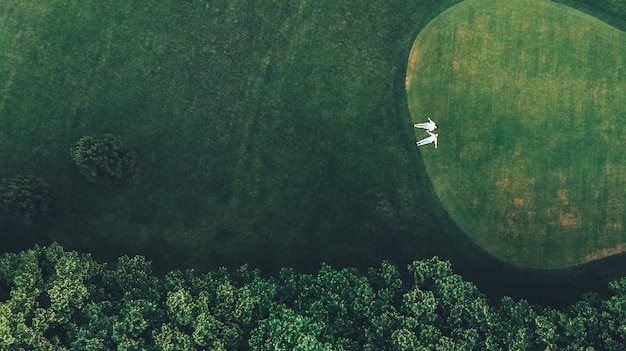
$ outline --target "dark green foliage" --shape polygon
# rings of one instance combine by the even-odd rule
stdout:
[[[364,274],[350,268],[338,270],[324,264],[315,275],[301,274],[285,268],[277,277],[264,278],[245,266],[232,274],[223,269],[201,275],[188,271],[174,271],[161,278],[152,275],[151,263],[140,257],[121,257],[114,270],[94,261],[90,256],[66,251],[58,244],[48,247],[38,247],[16,254],[5,254],[0,257],[0,282],[7,296],[0,304],[0,350],[75,350],[408,350],[623,350],[625,345],[626,297],[623,278],[610,284],[615,295],[605,300],[594,294],[585,295],[581,300],[562,310],[541,307],[506,297],[493,306],[476,287],[453,272],[449,263],[435,258],[409,265],[410,278],[403,280],[395,267],[386,262]]]
[[[138,158],[137,153],[122,144],[121,137],[110,134],[105,134],[101,136],[84,136],[79,140],[74,148],[70,150],[71,155],[79,169],[80,173],[86,177],[91,182],[113,185],[121,183],[135,175]]]
[[[260,321],[258,325],[253,331],[249,341],[250,350],[265,350],[269,351],[274,350],[286,351],[293,350],[310,350],[319,351],[332,349],[332,344],[326,334],[328,327],[325,323],[312,317],[308,317],[297,313],[291,309],[281,305],[279,305],[277,309],[271,313],[269,317]]]
[[[28,223],[48,219],[52,212],[52,198],[50,188],[46,182],[40,178],[35,176],[15,176],[13,177],[0,180],[0,215],[7,219],[23,221]]]

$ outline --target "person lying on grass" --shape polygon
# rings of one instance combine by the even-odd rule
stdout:
[[[437,127],[436,123],[431,120],[429,116],[428,118],[429,122],[423,123],[418,123],[414,124],[414,128],[421,128],[426,130],[427,131],[432,131],[436,129],[437,129]]]
[[[437,142],[438,134],[433,133],[429,131],[426,132],[430,135],[430,136],[421,140],[416,142],[416,146],[418,147],[424,145],[432,143],[434,143],[435,148],[437,148]]]

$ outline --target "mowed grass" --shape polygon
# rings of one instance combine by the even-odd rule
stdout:
[[[421,153],[437,194],[451,216],[469,237],[494,256],[518,266],[537,268],[559,268],[591,261],[626,250],[626,187],[625,140],[624,135],[626,83],[626,34],[582,12],[547,1],[482,1],[468,0],[447,10],[430,23],[417,37],[410,55],[407,77],[408,102],[414,122],[420,122],[430,115],[439,125],[439,148],[423,147]],[[417,132],[415,137],[420,138],[426,134]]]
[[[46,178],[56,192],[57,212],[51,227],[17,227],[13,224],[2,225],[3,249],[12,250],[55,239],[67,247],[110,259],[126,253],[147,255],[160,269],[252,265],[272,270],[284,265],[316,270],[321,262],[367,267],[387,258],[400,263],[432,255],[432,247],[442,248],[441,256],[452,253],[445,235],[431,235],[439,226],[433,211],[433,193],[410,142],[410,120],[403,93],[404,65],[416,31],[448,4],[437,1],[387,1],[374,4],[327,1],[316,2],[200,1],[112,1],[87,0],[43,3],[36,1],[2,1],[0,15],[5,20],[0,28],[0,82],[0,177],[32,173]],[[69,150],[83,134],[115,133],[140,155],[141,168],[136,180],[113,189],[84,182],[71,162]]]

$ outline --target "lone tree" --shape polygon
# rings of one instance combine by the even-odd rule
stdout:
[[[105,134],[101,136],[84,136],[79,140],[74,148],[70,150],[71,155],[79,169],[80,173],[86,177],[90,182],[114,185],[124,182],[134,175],[138,159],[136,152],[123,145],[120,137],[112,134]]]
[[[46,182],[40,178],[35,176],[13,176],[15,177],[0,179],[0,212],[6,219],[22,221],[28,223],[48,219],[52,212],[52,200],[50,188]]]

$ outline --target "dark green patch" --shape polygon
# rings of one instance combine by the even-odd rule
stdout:
[[[43,235],[71,247],[113,257],[128,252],[145,254],[166,267],[236,265],[246,262],[272,268],[289,265],[317,267],[319,262],[375,262],[392,254],[405,263],[424,254],[428,246],[443,239],[429,235],[437,228],[427,199],[432,197],[427,178],[414,171],[414,153],[407,152],[408,118],[401,85],[403,61],[416,30],[441,7],[435,1],[406,4],[402,2],[358,5],[332,1],[317,3],[255,3],[247,1],[143,1],[122,6],[94,1],[60,2],[40,6],[18,1],[0,6],[0,13],[25,18],[3,28],[0,54],[11,58],[0,71],[5,84],[0,107],[0,176],[22,173],[45,174],[60,195],[56,225]],[[114,189],[88,183],[81,177],[67,152],[83,135],[116,134],[140,156],[141,175]],[[9,45],[12,37],[23,38]]]

